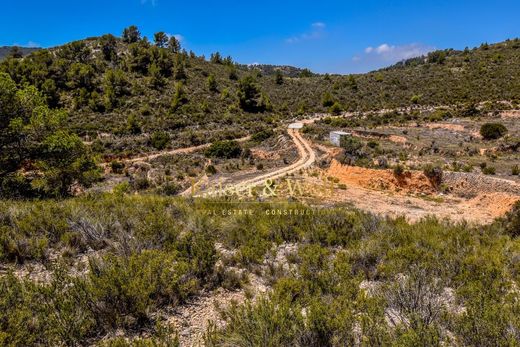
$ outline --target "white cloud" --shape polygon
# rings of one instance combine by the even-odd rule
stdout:
[[[395,48],[395,46],[391,46],[385,43],[381,45],[376,48],[376,52],[379,54],[383,54],[394,50]]]
[[[183,42],[185,39],[185,37],[183,35],[179,34],[177,34],[165,33],[168,38],[173,37],[175,37],[179,42]]]
[[[303,33],[299,35],[291,37],[285,40],[286,43],[292,44],[300,42],[309,40],[313,40],[321,38],[324,34],[325,32],[326,24],[322,22],[316,22],[311,24],[311,31]]]
[[[393,45],[386,43],[384,43],[374,48],[375,47],[370,46],[364,49],[365,55],[357,61],[362,60],[376,62],[376,61],[395,62],[421,56],[435,50],[435,47],[417,43],[413,43],[404,45]]]

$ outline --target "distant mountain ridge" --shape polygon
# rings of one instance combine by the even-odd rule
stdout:
[[[267,76],[274,75],[279,71],[286,77],[294,77],[294,78],[303,76],[301,74],[314,75],[309,69],[299,68],[293,66],[287,65],[282,65],[260,64],[251,64],[247,65],[242,65],[252,70],[259,70],[262,74]]]
[[[12,51],[15,47],[19,49],[17,50],[23,55],[21,56],[25,56],[37,50],[40,50],[41,48],[34,47],[30,47],[10,46],[1,46],[0,49],[0,60],[1,60],[10,55]]]

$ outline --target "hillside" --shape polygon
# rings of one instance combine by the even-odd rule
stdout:
[[[177,133],[183,140],[195,145],[213,139],[240,136],[261,126],[298,114],[327,111],[334,102],[338,102],[336,111],[343,109],[351,111],[401,107],[413,105],[444,105],[498,100],[517,101],[520,97],[520,40],[514,40],[463,51],[448,50],[430,53],[427,57],[412,59],[388,68],[366,74],[344,76],[314,75],[310,77],[293,77],[298,70],[281,67],[281,77],[272,71],[278,68],[262,66],[253,68],[236,64],[229,58],[222,59],[217,53],[209,60],[181,50],[179,46],[169,49],[161,42],[162,48],[136,36],[133,42],[107,35],[75,42],[49,50],[40,50],[22,59],[6,59],[0,66],[0,70],[8,73],[17,84],[31,83],[44,93],[51,107],[63,107],[70,112],[70,128],[82,135],[99,133],[130,134],[128,123],[130,116],[141,132],[151,132],[158,129]]]

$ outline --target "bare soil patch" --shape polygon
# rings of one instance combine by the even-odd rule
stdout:
[[[432,123],[425,126],[429,128],[430,129],[442,129],[460,132],[464,132],[465,130],[464,126],[459,124],[439,123]]]
[[[337,179],[346,186],[345,189],[337,189],[329,202],[334,203],[347,202],[360,209],[369,211],[376,214],[394,217],[399,216],[404,216],[413,223],[427,216],[432,215],[440,219],[446,218],[455,221],[460,221],[464,220],[481,224],[487,224],[507,213],[520,198],[519,185],[511,181],[473,174],[457,173],[447,173],[445,183],[451,191],[450,195],[438,193],[424,174],[420,172],[410,172],[398,180],[390,170],[382,170],[368,169],[359,167],[345,166],[334,160],[326,174]]]
[[[340,183],[348,185],[353,184],[365,188],[381,190],[416,194],[420,193],[425,194],[433,194],[435,189],[427,177],[423,173],[414,171],[407,172],[400,177],[396,177],[391,170],[380,170],[351,166],[347,166],[341,165],[338,161],[333,160],[330,167],[327,172],[328,175],[339,179]]]

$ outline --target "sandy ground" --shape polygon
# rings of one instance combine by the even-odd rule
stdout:
[[[333,161],[326,174],[336,178],[347,187],[343,190],[336,189],[334,195],[330,198],[331,202],[338,203],[347,202],[360,209],[387,216],[405,216],[409,221],[413,222],[432,214],[441,219],[447,218],[457,222],[463,220],[482,224],[486,224],[501,216],[510,210],[516,201],[520,201],[520,195],[506,192],[481,192],[470,198],[466,198],[436,193],[428,179],[420,172],[410,173],[401,180],[397,180],[389,170],[378,170],[356,167],[345,166]]]
[[[464,220],[481,224],[488,224],[498,217],[509,211],[514,202],[520,200],[520,198],[501,193],[485,194],[469,200],[455,198],[444,196],[440,196],[436,200],[432,200],[425,198],[395,194],[388,194],[387,192],[370,190],[356,186],[348,186],[346,190],[337,190],[331,201],[337,203],[351,203],[357,208],[377,214],[391,217],[404,216],[411,222],[415,222],[427,216],[432,215],[440,219],[449,219],[453,221],[462,221]],[[499,199],[501,205],[495,206],[493,203]]]

